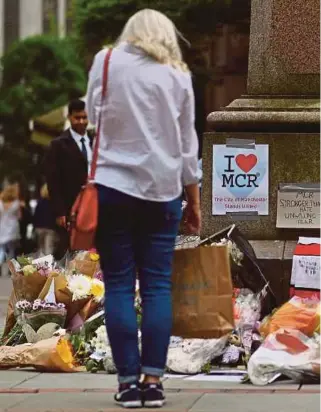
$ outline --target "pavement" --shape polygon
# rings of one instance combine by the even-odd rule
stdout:
[[[312,412],[320,410],[320,385],[306,385],[300,386],[289,381],[280,382],[264,387],[256,387],[252,385],[245,385],[235,382],[192,380],[175,376],[164,377],[164,385],[167,395],[167,402],[162,411],[167,412],[233,412],[239,410],[243,412]],[[59,412],[75,411],[84,412],[90,411],[105,412],[116,412],[122,409],[113,402],[113,396],[117,388],[117,381],[115,375],[80,373],[66,374],[41,373],[31,369],[16,369],[12,370],[0,371],[0,412],[8,411],[13,412]],[[11,280],[7,278],[0,278],[0,334],[4,325],[7,302],[11,289]],[[211,379],[207,377],[203,379]]]
[[[239,410],[245,412],[310,412],[319,411],[320,401],[320,387],[316,385],[301,386],[290,382],[281,382],[265,387],[256,387],[238,383],[203,381],[191,381],[184,379],[172,377],[168,377],[163,380],[167,395],[167,402],[162,411],[167,412],[233,412]],[[0,371],[0,411],[32,411],[51,412],[84,411],[115,412],[122,409],[113,403],[113,395],[117,387],[116,375],[80,373],[68,374],[40,373],[33,370],[19,369],[8,371]]]

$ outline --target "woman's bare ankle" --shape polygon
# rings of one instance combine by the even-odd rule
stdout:
[[[155,376],[151,376],[147,375],[144,378],[143,383],[146,384],[159,384],[160,382],[160,377]]]

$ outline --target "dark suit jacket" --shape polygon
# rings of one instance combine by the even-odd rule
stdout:
[[[86,183],[88,172],[88,168],[84,157],[68,129],[62,135],[51,142],[45,161],[45,173],[51,202],[53,211],[56,217],[65,216],[69,216],[73,204],[82,187]]]

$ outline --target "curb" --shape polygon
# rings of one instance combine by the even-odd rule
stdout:
[[[269,395],[278,394],[295,394],[299,395],[306,394],[320,394],[320,390],[312,389],[300,389],[295,390],[291,389],[220,389],[170,389],[165,392],[172,393],[188,393],[211,394],[244,394],[242,395],[251,394],[271,394]],[[109,389],[99,388],[95,389],[73,388],[46,388],[42,389],[38,388],[9,388],[5,389],[0,389],[0,394],[30,394],[53,393],[114,393],[116,389]]]

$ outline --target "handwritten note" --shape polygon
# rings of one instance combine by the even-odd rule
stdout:
[[[278,190],[277,209],[277,217],[276,228],[318,229],[320,228],[320,192],[316,191],[282,191]]]
[[[303,288],[319,290],[320,286],[320,256],[293,256],[292,274],[291,279],[291,284],[298,288]]]

